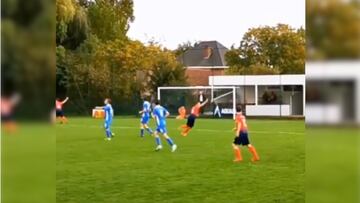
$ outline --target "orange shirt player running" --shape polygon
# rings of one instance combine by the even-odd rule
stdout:
[[[181,127],[182,129],[181,135],[183,136],[187,136],[191,129],[194,127],[196,118],[199,117],[200,113],[200,109],[208,102],[208,99],[207,99],[202,103],[199,102],[193,106],[191,110],[191,114],[188,117],[186,125],[182,125]]]
[[[254,146],[251,145],[248,136],[248,128],[245,117],[242,113],[241,107],[239,105],[236,110],[237,110],[235,121],[235,132],[236,130],[234,141],[232,144],[235,156],[234,162],[240,162],[242,161],[242,157],[240,147],[239,148],[240,145],[247,146],[249,151],[252,155],[252,162],[259,161],[260,159]]]
[[[66,99],[62,101],[60,99],[56,99],[56,118],[59,119],[61,124],[67,122],[67,120],[64,114],[63,109],[63,105],[67,102],[69,98],[67,96]]]

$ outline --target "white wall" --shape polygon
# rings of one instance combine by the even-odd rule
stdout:
[[[240,75],[230,76],[231,75],[225,76],[209,76],[209,85],[225,86],[226,85],[232,86],[251,85],[305,85],[305,75],[299,75],[248,75],[244,76]]]
[[[355,102],[355,109],[353,109],[355,112],[356,122],[360,125],[360,60],[354,61],[339,61],[317,62],[306,62],[306,81],[333,81],[335,80],[340,82],[343,81],[350,80],[354,81],[355,87],[354,86]],[[328,106],[324,105],[326,104],[316,105],[315,104],[306,108],[306,121],[310,123],[314,123],[316,119],[318,121],[319,112],[325,111],[330,108],[333,113],[330,115],[334,118],[329,122],[327,116],[323,116],[323,123],[341,123],[342,113],[341,106],[336,107],[332,105]],[[336,92],[334,95],[338,95]],[[342,102],[337,105],[341,105]],[[315,122],[319,124],[319,121]]]
[[[290,105],[246,105],[246,115],[251,116],[290,116]]]
[[[220,86],[251,86],[255,87],[259,85],[267,85],[265,86],[274,85],[303,85],[303,109],[305,109],[305,75],[299,75],[250,75],[242,76],[244,75],[224,76],[209,76],[209,85]],[[291,115],[291,109],[290,105],[246,105],[246,111],[247,115],[258,116],[287,116]],[[246,91],[246,97],[248,103],[255,103],[255,90],[251,91]],[[251,101],[247,98],[254,98],[254,101]],[[260,91],[257,96],[262,94]],[[290,98],[289,95],[283,95],[285,96]]]
[[[324,104],[308,104],[306,107],[306,122],[314,124],[334,124],[342,122],[342,114],[340,106],[332,104],[322,105]]]

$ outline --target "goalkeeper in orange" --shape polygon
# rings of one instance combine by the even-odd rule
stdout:
[[[242,114],[242,110],[240,106],[239,105],[236,109],[237,113],[236,114],[235,122],[235,126],[234,130],[236,131],[234,141],[232,145],[234,151],[235,157],[234,162],[240,162],[242,161],[242,157],[240,147],[239,148],[240,145],[247,146],[249,151],[252,155],[252,162],[259,161],[260,159],[254,146],[251,145],[248,136],[248,130],[245,116]]]
[[[183,136],[187,136],[191,129],[194,127],[196,118],[200,115],[200,110],[208,101],[208,99],[207,99],[203,102],[198,102],[197,104],[193,106],[191,110],[191,114],[188,116],[186,125],[183,125],[181,126],[182,130],[181,135]]]

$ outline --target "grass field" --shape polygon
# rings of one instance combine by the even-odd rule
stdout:
[[[178,150],[172,153],[163,139],[164,150],[158,152],[154,152],[155,142],[152,136],[139,137],[139,119],[131,118],[115,118],[113,125],[113,131],[117,136],[111,141],[105,141],[102,126],[103,121],[89,118],[70,118],[70,122],[65,125],[57,125],[56,130],[57,134],[56,147],[57,163],[56,168],[57,202],[91,203],[112,202],[120,203],[163,202],[169,203],[204,202],[224,203],[241,202],[304,202],[305,198],[304,183],[305,172],[304,121],[249,120],[250,136],[251,141],[258,151],[262,161],[255,164],[250,162],[250,155],[246,149],[242,150],[244,158],[243,163],[232,163],[233,155],[231,144],[233,137],[233,120],[225,120],[199,119],[194,130],[187,137],[183,137],[178,133],[177,129],[184,121],[168,119],[168,132],[178,146]]]
[[[350,127],[338,127],[306,127],[306,202],[311,203],[317,203],[321,202],[332,203],[344,202],[349,203],[356,203],[360,202],[360,146],[360,132],[358,128]]]

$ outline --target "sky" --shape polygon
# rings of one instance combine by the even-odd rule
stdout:
[[[134,10],[135,20],[130,26],[128,36],[133,39],[139,40],[145,43],[152,39],[170,49],[175,49],[177,45],[187,41],[200,41],[217,40],[225,46],[229,47],[234,44],[238,46],[244,33],[250,28],[267,25],[274,26],[279,23],[288,24],[294,28],[305,27],[305,0],[134,0]]]

